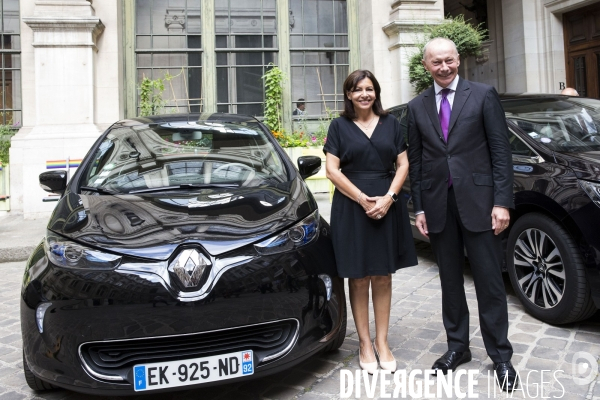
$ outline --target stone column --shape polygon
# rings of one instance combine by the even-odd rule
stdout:
[[[11,198],[13,211],[22,211],[26,219],[47,216],[57,203],[41,201],[49,195],[38,186],[38,175],[46,170],[46,162],[54,160],[81,159],[102,131],[96,121],[96,87],[95,70],[98,38],[105,27],[96,15],[91,0],[36,0],[33,9],[28,5],[22,5],[23,57],[24,126],[13,139],[11,149]],[[27,58],[33,67],[25,67]]]
[[[385,107],[406,103],[415,96],[414,88],[409,81],[409,61],[412,55],[418,51],[417,44],[423,40],[423,26],[442,23],[444,19],[443,0],[415,0],[377,1],[373,0],[373,3],[379,3],[373,9],[373,14],[377,13],[384,15],[380,10],[385,9],[382,3],[386,3],[386,7],[392,7],[387,20],[382,27],[383,31],[388,37],[380,42],[387,43],[387,49],[377,49],[373,54],[374,65],[376,70],[380,69],[381,73],[374,72],[378,78],[382,87],[391,89],[382,94],[382,100]],[[382,62],[384,54],[383,50],[388,50],[390,63]],[[378,38],[374,36],[374,43]]]

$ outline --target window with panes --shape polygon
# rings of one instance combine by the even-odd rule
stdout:
[[[22,125],[21,71],[20,25],[19,8],[19,0],[0,0],[1,26],[1,64],[0,73],[1,85],[0,108],[1,118],[0,123],[5,124],[18,125]]]
[[[166,102],[165,112],[199,112],[202,104],[202,48],[201,25],[201,0],[136,0],[136,16],[135,33],[137,84],[141,83],[144,77],[151,79],[166,78],[163,98]],[[139,113],[139,96],[138,98],[138,115]]]
[[[238,113],[263,116],[264,88],[264,82],[262,77],[267,70],[269,63],[275,63],[277,51],[276,20],[276,7],[275,0],[215,0],[215,11],[217,91],[217,110],[221,112]]]
[[[214,30],[200,38],[202,16],[200,0],[136,0],[136,66],[138,86],[144,76],[152,78],[163,77],[166,71],[173,77],[185,70],[183,81],[180,75],[167,83],[163,97],[168,100],[168,107],[179,107],[179,111],[187,111],[185,102],[174,103],[173,98],[202,98],[202,73],[208,74],[204,79],[214,79],[216,94],[216,110],[220,112],[240,113],[263,116],[264,82],[262,78],[272,62],[277,65],[280,57],[278,44],[282,39],[289,42],[291,68],[283,71],[291,85],[292,104],[290,110],[294,109],[299,98],[306,103],[306,116],[320,116],[331,110],[343,110],[342,84],[349,71],[348,17],[346,0],[289,0],[286,5],[289,22],[289,36],[282,38],[278,36],[278,0],[202,0],[214,2]],[[215,44],[214,65],[201,65],[202,42]]]
[[[347,2],[343,0],[290,0],[290,44],[292,91],[292,98],[295,105],[301,98],[305,103],[305,115],[319,115],[324,114],[329,110],[343,110],[343,96],[342,85],[349,72],[349,55],[347,13]]]

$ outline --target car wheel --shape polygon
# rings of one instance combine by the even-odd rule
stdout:
[[[347,320],[347,309],[348,308],[344,307],[341,326],[337,336],[334,338],[326,348],[325,351],[328,352],[336,350],[340,348],[344,341],[346,336]]]
[[[510,231],[507,247],[507,266],[511,282],[517,296],[528,312],[536,318],[548,323],[561,324],[569,323],[587,318],[595,312],[595,307],[592,301],[582,259],[574,240],[563,227],[547,216],[537,213],[530,213],[518,219]]]
[[[23,352],[23,368],[26,381],[29,387],[33,390],[38,391],[42,391],[56,389],[57,387],[36,377],[30,370]]]

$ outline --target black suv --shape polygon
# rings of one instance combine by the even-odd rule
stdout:
[[[505,95],[501,97],[508,124],[513,161],[515,210],[511,210],[511,226],[503,233],[506,252],[506,265],[514,291],[529,313],[546,323],[563,324],[584,319],[592,315],[600,306],[600,100],[556,95]],[[407,198],[414,238],[426,240],[415,227],[408,178],[402,189],[402,195]],[[389,109],[406,130],[406,104]]]

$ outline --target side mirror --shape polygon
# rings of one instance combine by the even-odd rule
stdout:
[[[39,183],[41,188],[49,193],[53,193],[58,194],[62,196],[66,190],[67,182],[67,172],[63,170],[58,170],[54,171],[50,171],[44,172],[39,175]]]
[[[305,179],[316,174],[320,171],[321,167],[321,158],[317,156],[300,156],[297,162],[299,171],[302,178]]]

